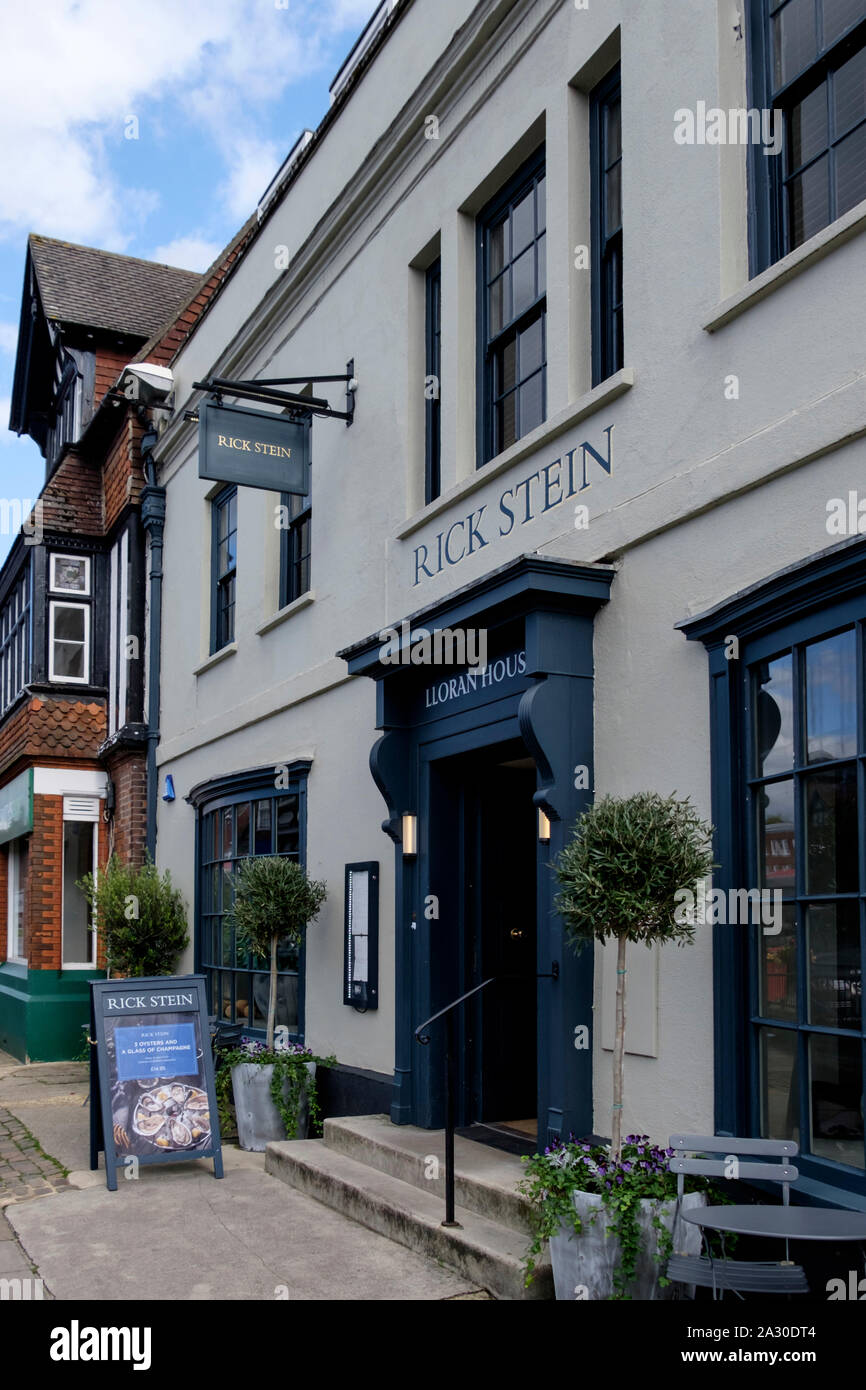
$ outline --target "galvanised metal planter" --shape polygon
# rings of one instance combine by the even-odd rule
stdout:
[[[608,1300],[614,1293],[613,1273],[620,1263],[619,1239],[609,1234],[607,1216],[600,1194],[578,1191],[573,1193],[574,1203],[582,1224],[581,1236],[564,1230],[549,1241],[557,1300]],[[664,1264],[652,1258],[658,1251],[658,1234],[652,1224],[653,1213],[657,1212],[668,1231],[672,1231],[676,1212],[676,1197],[662,1202],[650,1199],[641,1199],[638,1221],[642,1241],[634,1278],[628,1292],[634,1301],[670,1299],[675,1286],[659,1287],[659,1278],[664,1275]],[[680,1214],[674,1234],[674,1250],[690,1254],[701,1254],[701,1236],[699,1228],[683,1220]],[[705,1193],[686,1193],[682,1199],[681,1210],[707,1205]]]
[[[242,1063],[232,1067],[232,1085],[239,1141],[242,1148],[249,1151],[263,1152],[269,1142],[286,1139],[285,1125],[273,1100],[270,1089],[273,1075],[273,1064]],[[302,1139],[307,1137],[309,1126],[309,1114],[306,1087],[300,1101],[296,1138]],[[309,1075],[315,1078],[316,1064],[308,1061],[305,1065]],[[287,1099],[287,1084],[284,1080],[283,1093]]]

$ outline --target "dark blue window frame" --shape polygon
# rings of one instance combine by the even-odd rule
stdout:
[[[846,763],[856,768],[858,875],[856,891],[811,892],[804,879],[805,809],[803,793],[796,791],[792,831],[797,849],[796,885],[787,897],[796,915],[797,983],[791,997],[797,1016],[786,1020],[778,1009],[761,1011],[759,992],[760,954],[774,938],[765,936],[761,927],[714,927],[714,1049],[716,1132],[724,1134],[761,1134],[761,1080],[759,1053],[763,1029],[796,1035],[797,1068],[790,1082],[799,1128],[801,1189],[822,1198],[843,1192],[851,1204],[866,1207],[866,1170],[811,1152],[811,1101],[807,1053],[810,1037],[844,1038],[859,1058],[861,1091],[866,1075],[866,1019],[862,998],[862,972],[866,954],[866,666],[866,541],[856,540],[828,550],[703,616],[678,624],[690,639],[704,641],[709,655],[712,782],[712,818],[715,828],[715,886],[724,890],[757,885],[756,805],[764,779],[757,778],[750,745],[753,720],[751,674],[755,667],[791,650],[799,669],[803,647],[848,630],[857,633],[858,742],[855,752],[841,760],[792,763],[791,774],[798,782]],[[807,976],[811,965],[805,950],[804,911],[809,904],[820,906],[823,898],[856,903],[859,914],[859,1028],[808,1021]],[[794,681],[794,720],[800,720],[801,683]],[[739,640],[739,659],[727,659],[731,633]],[[857,986],[855,970],[845,984],[846,1000]]]
[[[193,788],[188,798],[196,809],[195,970],[206,975],[209,1009],[220,1021],[241,1023],[247,1036],[264,1037],[265,982],[270,963],[239,959],[233,933],[228,936],[227,959],[224,949],[224,896],[234,865],[253,854],[285,854],[306,867],[307,807],[307,784],[310,762],[299,761],[285,765],[280,787],[274,786],[282,767],[267,767],[234,774]],[[278,979],[296,981],[297,1027],[289,1030],[290,1040],[303,1041],[305,1018],[305,942],[285,949],[278,966]],[[270,806],[269,848],[257,841],[256,807]],[[260,1025],[255,1022],[255,990],[257,977],[262,1001]],[[243,808],[249,810],[248,831],[241,829]],[[284,998],[278,983],[278,1025]],[[238,1010],[238,1004],[246,1002],[246,1016]],[[288,809],[294,814],[294,829],[287,816]],[[211,838],[220,831],[219,846]],[[279,821],[281,813],[284,823],[281,831]],[[228,1016],[223,1004],[229,1002]]]
[[[545,149],[542,145],[478,215],[477,308],[479,335],[477,390],[478,406],[477,467],[483,465],[547,418],[546,250]],[[533,270],[533,293],[516,314],[512,313],[514,269],[531,255]],[[533,192],[533,233],[525,243],[520,231],[517,254],[512,254],[514,220],[529,192]],[[501,318],[491,316],[491,294],[501,284],[502,303]],[[540,408],[522,405],[523,391],[540,392]],[[500,228],[504,228],[501,253],[496,246],[495,237]]]
[[[425,503],[429,503],[439,496],[441,491],[441,259],[437,259],[426,271],[425,345],[426,375],[428,383],[425,405]],[[435,394],[431,394],[430,380],[435,378]]]
[[[212,501],[211,584],[211,654],[216,652],[234,640],[237,561],[237,487],[233,485],[222,490]]]
[[[281,505],[287,509],[289,525],[281,529],[280,542],[280,594],[279,607],[284,607],[308,592],[311,586],[311,548],[312,530],[311,492],[302,497],[298,494],[281,493]]]
[[[851,137],[866,141],[866,110],[848,124],[837,123],[834,94],[837,73],[857,53],[866,47],[866,17],[859,15],[842,28],[825,31],[825,17],[834,13],[829,0],[812,0],[812,40],[799,28],[800,57],[793,39],[789,48],[781,48],[786,14],[792,20],[803,11],[804,0],[748,0],[748,97],[750,109],[783,112],[784,130],[782,152],[777,156],[764,154],[760,143],[749,145],[749,238],[750,274],[754,277],[847,211],[839,189],[839,150]],[[806,179],[814,186],[826,168],[826,217],[814,217],[806,226]],[[822,136],[818,128],[821,107],[827,124]],[[785,63],[784,53],[790,54],[790,66]],[[802,200],[800,214],[796,210],[798,198]]]
[[[624,367],[622,173],[621,75],[618,64],[590,94],[590,159],[591,181],[592,273],[591,317],[593,387]]]

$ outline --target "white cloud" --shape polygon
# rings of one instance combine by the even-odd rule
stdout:
[[[17,236],[30,229],[123,250],[159,195],[116,176],[109,158],[125,149],[124,127],[130,116],[164,128],[164,101],[179,101],[215,144],[226,165],[225,199],[228,212],[237,218],[250,210],[288,148],[279,148],[269,139],[268,114],[292,82],[341,59],[339,35],[363,23],[375,9],[375,0],[291,0],[287,9],[278,9],[272,0],[157,0],[149,0],[144,12],[117,6],[116,0],[29,0],[27,5],[0,4],[0,148],[4,153],[0,194],[0,236]],[[248,173],[238,152],[244,148],[250,161]]]
[[[227,179],[220,189],[220,194],[231,217],[238,222],[244,221],[255,207],[277,170],[292,142],[288,142],[285,150],[281,150],[273,141],[235,140],[228,154],[229,171]]]
[[[18,328],[18,324],[10,322],[0,322],[0,352],[14,356],[17,350]],[[2,414],[0,414],[0,427],[2,427]]]
[[[212,263],[222,248],[221,244],[196,235],[178,237],[155,248],[149,258],[165,264],[189,270],[204,272]]]

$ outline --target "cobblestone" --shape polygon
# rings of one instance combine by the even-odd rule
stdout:
[[[0,1107],[0,1208],[29,1199],[52,1195],[68,1185],[64,1172],[53,1159],[41,1153],[37,1141],[20,1121],[6,1109]]]

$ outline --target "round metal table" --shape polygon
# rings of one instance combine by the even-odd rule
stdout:
[[[843,1210],[756,1204],[694,1208],[680,1212],[683,1219],[704,1228],[745,1235],[795,1240],[826,1241],[854,1241],[866,1243],[866,1214]]]

